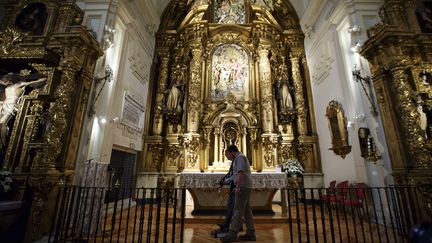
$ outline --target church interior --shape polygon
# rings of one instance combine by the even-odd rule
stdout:
[[[229,170],[231,162],[224,155],[228,145],[236,145],[249,160],[254,182],[251,203],[257,213],[272,213],[274,203],[286,206],[292,202],[283,189],[318,189],[302,196],[302,203],[319,204],[318,200],[335,180],[337,185],[347,181],[350,186],[364,185],[370,188],[394,188],[400,186],[414,188],[417,202],[409,206],[425,215],[417,219],[430,220],[432,213],[432,0],[127,0],[5,0],[0,3],[0,216],[11,220],[0,223],[0,234],[13,242],[33,242],[45,238],[54,227],[51,222],[61,201],[61,188],[156,188],[185,189],[184,203],[191,206],[195,215],[222,211],[226,205],[218,203],[218,182]],[[126,189],[121,199],[108,194],[102,197],[100,207],[108,210],[117,201],[146,205],[146,196],[140,200]],[[6,236],[14,226],[19,237]]]

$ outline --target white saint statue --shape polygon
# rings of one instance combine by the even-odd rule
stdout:
[[[427,125],[428,125],[427,121],[427,117],[424,111],[423,112],[423,108],[422,105],[419,104],[417,108],[417,109],[419,113],[420,118],[419,121],[420,127],[423,132],[425,137],[427,137],[426,135]]]
[[[293,107],[293,103],[291,94],[289,90],[289,85],[287,80],[282,81],[281,79],[279,82],[279,100],[281,111],[287,110],[291,110]]]
[[[182,106],[181,108],[180,103],[182,96],[182,91],[181,87],[184,85],[183,82],[182,74],[181,73],[177,73],[171,83],[171,86],[168,92],[168,95],[166,103],[166,107],[167,111],[174,112],[181,112],[182,110]]]

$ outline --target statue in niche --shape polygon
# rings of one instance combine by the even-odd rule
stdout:
[[[47,79],[37,74],[33,75],[22,76],[18,74],[7,74],[0,78],[0,85],[4,86],[4,99],[0,103],[0,137],[1,147],[4,148],[7,143],[7,139],[9,132],[8,122],[15,116],[18,110],[18,103],[20,99],[25,92],[26,87],[29,86],[36,88],[41,84],[45,84]]]
[[[428,125],[427,118],[427,116],[423,109],[423,107],[420,103],[419,105],[418,103],[417,110],[419,114],[419,124],[422,132],[422,136],[426,137],[427,139],[427,133],[426,133]]]
[[[292,97],[290,91],[292,89],[289,85],[288,79],[283,77],[279,77],[278,84],[278,97],[280,109],[280,111],[292,110],[294,108],[293,103]]]
[[[429,138],[428,133],[428,125],[429,127],[428,119],[428,115],[429,111],[425,110],[425,108],[423,105],[425,104],[421,96],[418,96],[416,100],[417,110],[419,116],[418,121],[419,126],[421,130],[421,135],[426,138]]]
[[[16,26],[23,31],[29,32],[33,35],[42,35],[44,30],[47,17],[46,8],[44,4],[40,3],[31,4],[22,10],[17,16],[15,22],[15,26]]]
[[[174,73],[173,77],[171,81],[170,87],[167,92],[168,92],[168,94],[166,102],[166,111],[168,112],[175,113],[179,113],[183,110],[182,109],[181,105],[183,97],[183,90],[184,82],[183,75],[180,69],[179,69],[174,72]]]
[[[428,74],[424,69],[420,74],[421,79],[422,83],[422,85],[429,87],[430,85],[430,83],[428,81],[428,76],[430,76],[429,72]]]

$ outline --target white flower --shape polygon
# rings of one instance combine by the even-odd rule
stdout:
[[[283,171],[289,175],[294,175],[303,174],[304,170],[303,166],[302,165],[298,160],[294,159],[288,159],[283,163],[282,167]]]

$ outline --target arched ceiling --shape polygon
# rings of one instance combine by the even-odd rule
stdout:
[[[152,3],[154,7],[158,13],[159,17],[161,17],[163,12],[170,2],[176,0],[151,0]],[[296,10],[297,13],[297,15],[299,10],[297,8],[299,4],[298,3],[297,4],[298,0],[288,0]],[[188,1],[193,1],[191,0],[185,0]],[[306,0],[299,0],[301,1],[305,1]],[[280,0],[283,1],[287,1],[285,0]],[[308,2],[311,0],[306,1]]]
[[[161,15],[161,19],[159,29],[176,29],[186,16],[190,10],[193,5],[195,0],[167,0],[161,1],[156,3],[156,0],[152,0],[155,7],[159,11],[163,8]],[[292,0],[260,0],[262,4],[266,4],[267,6],[271,6],[271,14],[274,19],[281,25],[282,29],[294,29],[298,28],[299,24],[299,19],[296,10],[291,2]],[[254,4],[258,4],[257,0],[247,0],[246,3]],[[272,3],[265,3],[270,1]],[[206,0],[210,2],[212,0]]]

